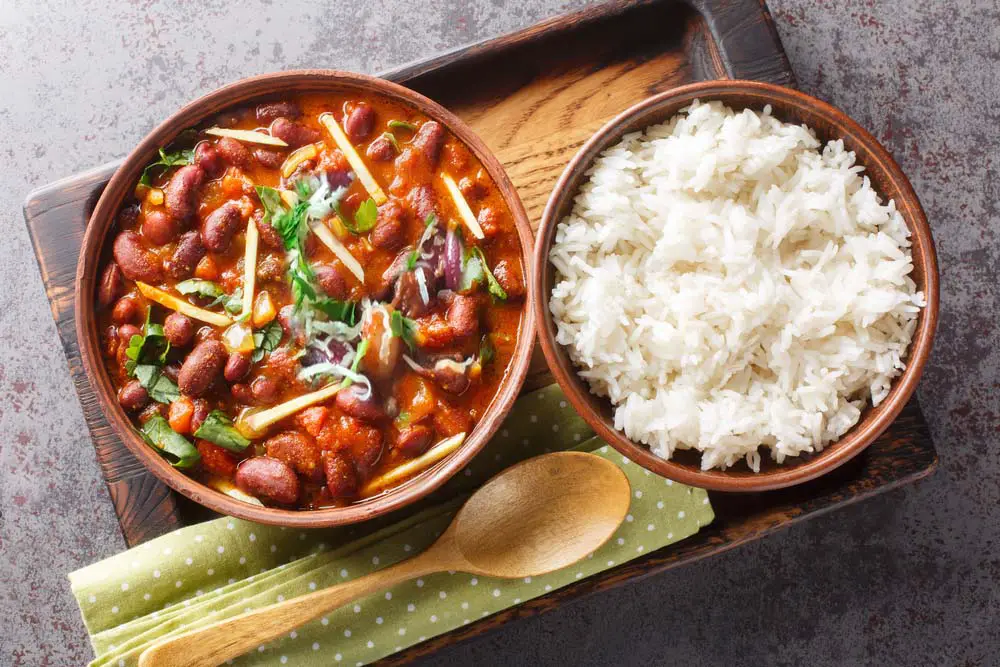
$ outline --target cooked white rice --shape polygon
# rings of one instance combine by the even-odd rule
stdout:
[[[625,137],[596,160],[569,216],[559,223],[550,258],[558,273],[549,305],[558,327],[558,338],[595,394],[607,396],[615,407],[615,427],[666,459],[678,448],[702,451],[701,468],[730,467],[742,459],[757,472],[763,446],[776,461],[819,450],[852,428],[867,403],[877,404],[887,396],[892,379],[900,374],[924,296],[909,276],[912,266],[908,229],[891,201],[885,206],[840,140],[822,147],[810,128],[779,122],[765,110],[735,112],[719,102],[694,103],[668,122]]]

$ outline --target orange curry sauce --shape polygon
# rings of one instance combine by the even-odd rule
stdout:
[[[233,495],[248,494],[266,505],[304,509],[346,505],[366,495],[365,485],[458,433],[471,433],[495,395],[512,359],[523,311],[524,273],[515,223],[498,189],[472,152],[440,125],[411,108],[383,97],[317,93],[251,103],[218,116],[168,147],[167,155],[182,155],[177,164],[149,169],[149,186],[137,184],[135,197],[120,210],[112,254],[100,278],[97,297],[106,364],[119,394],[119,401],[141,431],[152,420],[162,428],[149,444],[164,452],[158,437],[183,438],[191,449],[181,465],[194,477]],[[313,306],[308,298],[296,308],[291,279],[294,258],[255,186],[294,192],[300,180],[315,189],[324,178],[332,191],[344,185],[337,210],[308,221],[300,239],[316,300],[354,304],[355,336],[326,346],[325,334],[307,333],[303,313]],[[213,410],[224,412],[223,433],[241,424],[239,419],[344,380],[337,373],[300,380],[302,369],[318,359],[336,364],[339,351],[358,352],[364,339],[368,350],[355,368],[370,384],[355,382],[334,397],[305,408],[250,436],[246,449],[195,435]],[[226,299],[243,288],[247,225],[258,227],[253,314],[244,323],[258,333],[269,330],[281,340],[273,346],[235,347],[226,330],[172,310],[140,294],[136,282],[145,283],[200,308],[237,320],[243,313],[236,298],[227,307]],[[342,221],[362,221],[376,203],[319,117],[330,112],[386,196],[372,228],[353,234]],[[148,322],[163,325],[170,348],[164,358],[139,359],[165,379],[158,392],[128,367],[128,350],[150,333]],[[463,272],[481,255],[491,275],[457,286],[444,267],[447,229],[461,239]],[[307,225],[323,224],[364,269],[363,283]],[[210,127],[256,131],[286,141],[286,148],[204,133]],[[485,238],[474,238],[442,176],[453,177],[482,229]],[[282,167],[293,150],[313,145],[317,153],[282,178]],[[214,284],[222,298],[176,288],[194,280]],[[405,336],[391,333],[391,317],[408,327]],[[428,219],[436,224],[432,234],[425,234]],[[313,309],[316,320],[333,319]],[[167,457],[177,464],[176,448]],[[507,296],[499,299],[491,283]]]

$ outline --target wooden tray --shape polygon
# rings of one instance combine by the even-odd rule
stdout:
[[[553,183],[579,146],[608,119],[640,99],[690,81],[723,78],[747,78],[794,86],[794,79],[768,12],[762,0],[650,0],[639,2],[615,2],[552,19],[515,33],[466,47],[381,74],[430,96],[464,118],[497,154],[519,191],[533,224],[537,224]],[[922,478],[935,469],[938,460],[919,406],[914,398],[891,428],[865,452],[831,475],[797,488],[750,496],[712,493],[717,520],[692,538],[423,643],[388,659],[392,663],[405,662],[462,638],[477,635],[510,620],[549,609],[568,600],[726,550],[802,520]],[[41,188],[29,195],[23,209],[68,363],[126,541],[131,546],[206,517],[205,512],[176,495],[141,467],[108,426],[82,369],[74,332],[73,291],[75,269],[84,227],[100,193],[117,166],[115,162]],[[538,354],[527,385],[537,387],[551,380]]]

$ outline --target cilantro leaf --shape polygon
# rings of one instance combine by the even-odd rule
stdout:
[[[461,278],[459,286],[459,291],[464,292],[469,290],[478,285],[484,278],[485,269],[478,256],[474,254],[471,248],[466,250],[464,260]]]
[[[249,446],[250,441],[241,434],[235,427],[231,419],[221,410],[212,410],[194,433],[194,437],[206,440],[226,449],[237,453],[242,452]]]
[[[159,414],[155,414],[141,427],[141,433],[148,444],[158,451],[176,468],[191,468],[200,461],[200,454],[193,444],[184,437],[171,429],[166,419]]]
[[[505,291],[496,279],[489,267],[482,251],[478,246],[472,249],[473,254],[478,258],[481,263],[486,279],[489,293],[496,299],[504,301],[508,298]]]
[[[159,151],[160,158],[156,161],[146,166],[140,178],[140,184],[149,187],[152,183],[152,174],[153,170],[164,169],[174,166],[181,166],[193,163],[194,151],[191,149],[183,150],[172,153],[168,153],[161,147]]]
[[[251,356],[252,363],[256,363],[263,359],[264,355],[271,352],[279,346],[284,333],[280,324],[276,321],[273,321],[266,326],[253,334],[255,348]]]
[[[370,198],[361,203],[352,222],[347,215],[341,213],[338,206],[338,212],[345,227],[351,232],[356,235],[369,231],[373,228],[377,220],[378,210],[374,199]]]
[[[284,204],[279,192],[274,188],[263,186],[256,186],[255,189],[265,211],[264,222],[269,222],[277,215],[284,211]]]
[[[312,304],[315,308],[326,314],[329,319],[335,321],[341,321],[345,323],[349,326],[354,326],[356,322],[355,302],[349,301],[341,301],[330,298],[320,298],[314,300]]]
[[[390,317],[390,330],[393,336],[401,338],[411,351],[415,351],[417,326],[415,321],[404,316],[399,310],[394,310]]]

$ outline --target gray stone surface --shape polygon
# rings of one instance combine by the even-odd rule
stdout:
[[[942,310],[938,346],[919,392],[943,463],[937,475],[925,482],[832,514],[716,558],[603,594],[438,653],[429,664],[813,664],[998,665],[1000,650],[1000,491],[996,482],[1000,473],[1000,353],[997,346],[1000,164],[1000,9],[995,0],[771,0],[772,11],[802,87],[844,109],[883,140],[911,177],[935,230],[942,271]],[[65,579],[66,572],[124,548],[65,366],[20,212],[21,199],[32,188],[122,155],[178,104],[242,76],[279,69],[315,66],[374,71],[526,25],[582,3],[548,0],[528,4],[487,0],[347,3],[246,1],[199,3],[5,0],[0,7],[0,385],[0,665],[82,664],[92,656]]]

